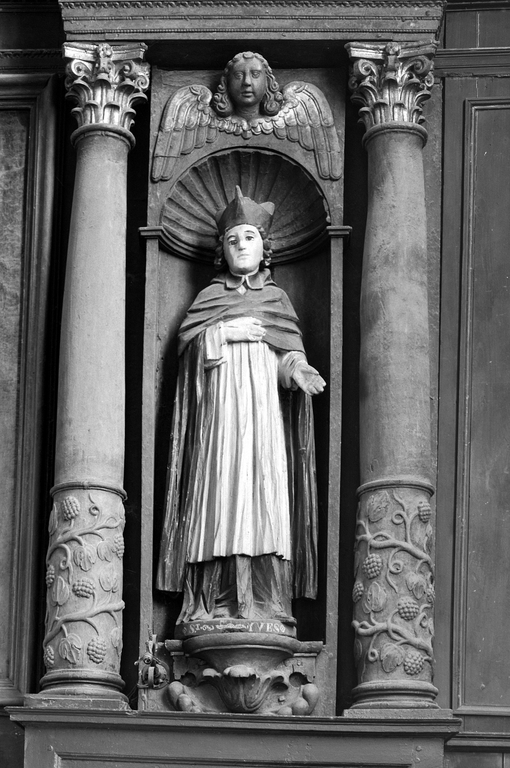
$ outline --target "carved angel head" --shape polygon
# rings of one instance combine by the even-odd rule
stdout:
[[[220,117],[228,117],[234,114],[241,114],[247,109],[254,111],[257,115],[275,116],[279,111],[283,100],[283,96],[275,77],[266,59],[259,54],[248,51],[238,54],[228,63],[222,75],[216,92],[213,97],[213,108]]]

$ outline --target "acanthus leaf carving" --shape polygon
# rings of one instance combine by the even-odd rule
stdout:
[[[430,90],[434,83],[433,70],[433,57],[438,44],[432,43],[392,43],[385,44],[363,43],[350,43],[346,46],[352,61],[349,82],[349,87],[352,92],[351,100],[360,106],[360,121],[364,123],[367,130],[375,126],[393,122],[421,124],[424,120],[422,113],[424,103],[431,95]]]
[[[147,99],[145,92],[149,86],[149,65],[142,61],[146,46],[142,44],[130,46],[112,46],[106,43],[95,44],[67,43],[64,47],[65,57],[71,59],[66,66],[66,97],[79,103],[72,111],[79,126],[105,124],[130,131],[135,115],[134,103]]]

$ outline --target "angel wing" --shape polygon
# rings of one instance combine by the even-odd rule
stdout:
[[[331,109],[322,91],[313,84],[300,81],[295,81],[286,85],[282,91],[284,99],[282,107],[273,124],[273,131],[278,138],[285,139],[299,143],[303,148],[314,152],[320,177],[324,179],[338,179],[342,176],[340,146]]]
[[[175,160],[182,154],[187,154],[197,148],[203,147],[205,143],[212,143],[216,140],[218,132],[218,119],[210,106],[212,98],[212,93],[205,85],[193,85],[180,88],[168,101],[163,112],[155,148],[152,166],[152,178],[155,183],[170,178]]]

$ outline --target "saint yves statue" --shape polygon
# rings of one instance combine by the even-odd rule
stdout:
[[[256,204],[237,187],[235,197],[217,217],[219,236],[216,265],[220,271],[209,286],[196,297],[179,330],[180,365],[174,411],[166,511],[158,571],[157,588],[185,594],[178,623],[229,618],[264,620],[276,619],[293,625],[291,597],[316,597],[317,535],[317,508],[313,420],[310,396],[322,392],[326,384],[317,371],[307,363],[296,315],[287,294],[275,285],[268,267],[271,257],[268,236],[274,210],[273,203]]]

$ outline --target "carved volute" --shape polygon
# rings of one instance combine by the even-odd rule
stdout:
[[[352,43],[347,46],[352,63],[349,87],[352,92],[351,100],[359,106],[359,113],[367,131],[374,126],[396,122],[420,124],[424,122],[422,105],[430,96],[430,90],[434,83],[433,72],[433,56],[437,46],[433,44],[400,43],[374,44]]]
[[[70,59],[66,66],[66,80],[67,98],[78,103],[72,110],[79,127],[104,125],[122,129],[128,133],[135,118],[135,103],[147,100],[146,92],[149,86],[149,65],[142,61],[146,46],[142,44],[123,47],[100,43],[99,45],[87,44],[65,44],[65,56]]]

